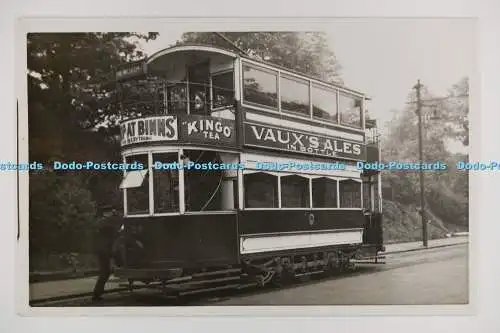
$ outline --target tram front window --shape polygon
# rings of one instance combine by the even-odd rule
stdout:
[[[178,161],[178,154],[176,153],[163,153],[153,154],[153,173],[154,205],[154,213],[164,213],[177,212],[179,209],[179,186],[178,169],[173,167],[168,167],[169,165],[174,167],[174,163]]]
[[[185,150],[183,155],[194,165],[184,170],[185,198],[186,211],[194,212],[201,211],[217,211],[222,210],[222,193],[225,185],[223,181],[224,170],[216,169],[212,166],[222,164],[218,153],[213,151]]]
[[[127,214],[149,214],[149,189],[148,158],[147,154],[140,154],[142,155],[126,156],[126,162],[131,164],[135,162],[143,164],[143,170],[137,170],[127,171],[123,182],[122,183],[121,187],[126,190],[127,206]]]
[[[287,176],[281,176],[281,203],[282,207],[287,208],[305,208],[310,206],[309,187],[309,179],[295,175],[291,175]]]
[[[212,107],[215,109],[216,108],[224,107],[233,104],[233,98],[234,76],[234,72],[232,71],[222,73],[212,74],[212,85],[213,89],[212,93],[213,99]]]

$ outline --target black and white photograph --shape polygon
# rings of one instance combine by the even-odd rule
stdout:
[[[18,234],[24,260],[16,274],[30,283],[24,301],[29,308],[184,307],[241,307],[322,306],[465,306],[470,305],[469,174],[483,170],[500,170],[500,161],[485,165],[471,158],[469,123],[477,109],[469,110],[470,96],[479,92],[473,84],[476,73],[476,21],[468,19],[370,19],[330,20],[318,24],[278,25],[193,24],[177,21],[159,29],[101,31],[28,31],[22,43],[27,66],[19,76],[26,80],[25,99],[18,99],[20,163],[1,167],[18,169],[21,208]]]

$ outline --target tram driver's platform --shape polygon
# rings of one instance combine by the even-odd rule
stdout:
[[[55,297],[60,297],[87,293],[91,293],[96,281],[96,277],[89,277],[85,278],[65,280],[44,282],[39,282],[31,283],[29,287],[30,297],[30,301]],[[422,242],[410,242],[406,243],[385,244],[386,252],[383,254],[399,253],[422,250],[423,248]],[[454,237],[434,240],[429,240],[428,244],[428,248],[435,248],[468,243],[470,237],[466,236],[462,236],[458,237]],[[119,287],[124,281],[111,277],[109,281],[106,285],[106,290],[110,291]]]

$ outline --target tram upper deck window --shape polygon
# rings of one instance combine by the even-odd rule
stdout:
[[[245,64],[243,67],[243,91],[244,101],[273,108],[278,108],[277,87],[277,82],[278,76],[277,72]]]
[[[153,171],[154,213],[164,213],[177,212],[179,209],[179,180],[177,168],[167,168],[168,164],[173,165],[178,159],[177,153],[160,153],[156,154],[153,154]]]
[[[319,85],[313,84],[312,87],[312,93],[313,115],[315,118],[319,118],[325,120],[336,123],[338,122],[337,113],[337,93],[335,90],[324,87]]]
[[[126,163],[133,163],[135,162],[143,164],[144,170],[135,170],[126,172],[124,181],[122,183],[121,188],[126,189],[127,214],[149,214],[149,189],[148,158],[147,154],[142,154],[140,155],[135,155],[126,157]]]
[[[309,117],[310,115],[310,106],[309,85],[309,81],[282,74],[280,77],[280,85],[281,107],[282,111],[289,112],[300,113],[301,115]]]
[[[361,183],[350,179],[346,179],[339,182],[340,206],[342,208],[361,208]]]
[[[213,108],[217,108],[232,105],[234,100],[234,73],[232,70],[227,72],[212,74],[212,96],[213,100],[212,105]]]
[[[281,206],[284,208],[298,208],[309,207],[310,198],[309,193],[309,179],[296,175],[291,175],[287,176],[281,176]]]
[[[167,88],[168,101],[168,105],[167,110],[169,114],[185,114],[187,111],[187,87],[186,83],[178,83],[173,85],[172,85]]]
[[[313,208],[337,208],[337,181],[335,180],[324,177],[312,179],[312,186]]]
[[[360,98],[354,98],[356,97],[346,95],[341,93],[339,100],[340,120],[341,124],[358,128],[361,128],[361,108],[362,102]]]
[[[278,177],[267,173],[257,172],[258,173],[246,174],[244,176],[245,202],[245,208],[278,208]]]

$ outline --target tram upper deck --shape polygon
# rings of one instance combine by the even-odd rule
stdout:
[[[184,45],[163,50],[142,61],[129,64],[117,71],[116,78],[121,95],[119,107],[130,117],[139,119],[125,121],[121,123],[122,145],[125,150],[135,145],[165,143],[214,145],[230,149],[269,149],[277,152],[304,155],[317,158],[338,159],[349,161],[366,161],[372,154],[366,152],[377,143],[376,128],[365,118],[366,96],[362,93],[342,86],[324,82],[315,78],[215,47],[195,45]]]
[[[120,107],[130,117],[121,123],[121,140],[124,163],[142,161],[148,173],[153,175],[143,207],[134,216],[149,215],[155,211],[165,214],[198,211],[252,208],[244,185],[247,179],[256,178],[261,190],[284,192],[284,184],[289,180],[297,193],[297,188],[309,187],[300,203],[291,203],[289,208],[314,208],[315,184],[319,179],[333,181],[337,191],[329,200],[335,201],[331,205],[319,204],[315,206],[351,209],[360,209],[371,201],[372,211],[380,199],[370,187],[376,180],[369,178],[378,172],[356,169],[356,162],[379,161],[379,150],[376,129],[371,121],[365,119],[366,97],[363,93],[225,50],[211,46],[185,45],[162,50],[142,61],[129,64],[117,71],[116,78],[121,95]],[[213,207],[193,202],[196,190],[191,188],[191,195],[173,194],[188,191],[188,182],[184,170],[169,171],[173,200],[162,201],[163,208],[158,207],[154,196],[157,170],[153,170],[155,165],[174,163],[213,162],[244,165],[244,170],[227,170],[221,173],[222,185],[216,180],[207,187],[220,187],[224,199]],[[288,208],[282,193],[275,195],[271,202],[260,202],[256,208]],[[358,204],[342,203],[342,183],[348,193],[353,183],[360,184],[355,196]],[[138,201],[132,174],[121,185],[130,192],[125,197]],[[343,168],[308,168],[303,166],[315,162],[342,163]],[[362,182],[368,179],[364,194],[372,195],[362,204]],[[274,179],[279,179],[277,185],[266,185],[267,180],[274,184]],[[276,166],[282,170],[263,170],[263,166],[271,169]],[[126,217],[132,209],[126,209]],[[192,172],[189,177],[197,178]]]

